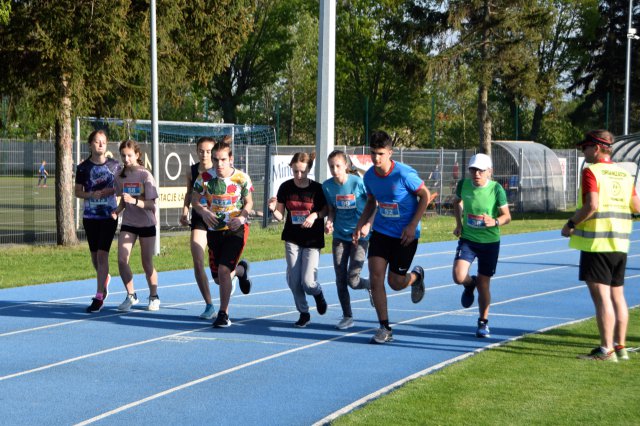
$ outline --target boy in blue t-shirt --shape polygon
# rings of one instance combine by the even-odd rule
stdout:
[[[420,266],[416,266],[408,273],[416,251],[420,232],[420,221],[426,209],[430,195],[429,191],[414,169],[404,164],[392,160],[393,143],[389,135],[383,131],[377,131],[372,134],[370,141],[371,158],[374,165],[363,175],[368,197],[366,204],[353,236],[355,242],[362,236],[362,229],[369,217],[377,206],[369,248],[368,261],[373,298],[380,325],[371,343],[384,343],[393,340],[391,327],[389,325],[384,278],[388,268],[388,283],[393,290],[400,291],[412,285],[411,298],[414,304],[420,302],[424,295],[424,269]]]

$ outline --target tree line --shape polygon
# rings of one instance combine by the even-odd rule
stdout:
[[[475,147],[490,153],[490,140],[533,140],[554,148],[571,147],[586,129],[607,128],[618,135],[623,129],[628,1],[618,0],[337,0],[335,144],[366,144],[369,129],[384,128],[403,146],[456,148]],[[166,120],[269,124],[277,128],[280,144],[315,144],[319,5],[315,0],[157,0],[159,118]],[[60,190],[60,216],[71,205],[71,120],[75,115],[148,119],[150,115],[149,2],[136,0],[48,1],[0,1],[0,94],[2,101],[0,136],[27,136],[54,133],[58,150],[56,191]],[[640,128],[640,79],[632,73],[630,131]],[[59,241],[74,241],[72,230],[60,225]],[[632,49],[632,71],[639,64],[640,49]],[[640,7],[634,8],[633,21],[638,24]]]

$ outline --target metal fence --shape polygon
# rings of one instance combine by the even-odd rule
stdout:
[[[56,169],[54,144],[50,142],[0,139],[0,244],[17,243],[52,243],[56,241],[55,222],[55,181]],[[475,152],[471,150],[417,150],[400,148],[395,151],[393,158],[414,167],[432,192],[438,194],[428,209],[441,214],[450,214],[457,180],[466,176],[466,163]],[[178,144],[161,144],[160,163],[163,168],[159,184],[161,188],[160,213],[161,226],[164,231],[187,230],[178,223],[185,189],[184,177],[190,165],[197,161],[195,144],[182,143]],[[271,155],[290,155],[299,151],[312,152],[315,146],[283,146],[246,144],[239,141],[234,144],[234,163],[236,167],[246,171],[252,178],[254,189],[255,222],[270,223],[266,209],[272,171],[270,167]],[[503,150],[494,149],[493,155],[495,178],[506,188],[513,210],[530,211],[524,200],[521,184],[512,178],[523,174],[513,156]],[[574,150],[556,150],[555,155],[561,159],[564,169],[561,192],[567,208],[574,207],[577,193],[578,172],[580,167],[578,153]],[[49,179],[47,188],[37,187],[37,172],[42,160],[46,160]],[[367,147],[335,146],[350,154],[368,155]],[[142,143],[140,148],[150,157],[150,145]],[[78,224],[78,238],[84,238],[80,220],[75,220]],[[82,144],[80,158],[87,158],[86,144]],[[109,143],[109,150],[117,154],[117,143]],[[316,165],[326,166],[326,161],[318,159]],[[544,192],[537,192],[538,196],[544,196]]]

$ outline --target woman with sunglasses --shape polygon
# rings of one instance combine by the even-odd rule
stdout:
[[[465,286],[460,302],[465,309],[474,303],[474,289],[478,288],[478,297],[479,317],[477,323],[476,337],[482,338],[491,337],[488,325],[488,316],[491,297],[490,292],[490,279],[495,273],[500,247],[500,226],[508,224],[511,219],[505,190],[498,182],[491,180],[492,160],[488,155],[480,153],[471,157],[468,168],[470,177],[459,181],[457,185],[454,206],[454,215],[457,225],[453,232],[459,239],[452,272],[454,282]],[[470,265],[478,258],[478,275],[469,276]]]

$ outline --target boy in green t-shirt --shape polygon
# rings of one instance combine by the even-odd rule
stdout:
[[[509,223],[511,219],[505,191],[500,184],[490,179],[492,168],[492,159],[487,154],[475,154],[470,160],[468,169],[470,177],[459,181],[456,190],[456,198],[454,202],[454,215],[457,225],[453,232],[459,239],[452,271],[454,283],[464,285],[461,301],[462,307],[467,308],[473,304],[475,287],[478,289],[479,316],[477,326],[476,336],[481,338],[490,337],[490,331],[488,325],[488,317],[490,302],[490,279],[495,273],[500,247],[500,226]],[[478,276],[469,276],[470,266],[477,257],[478,261]]]

